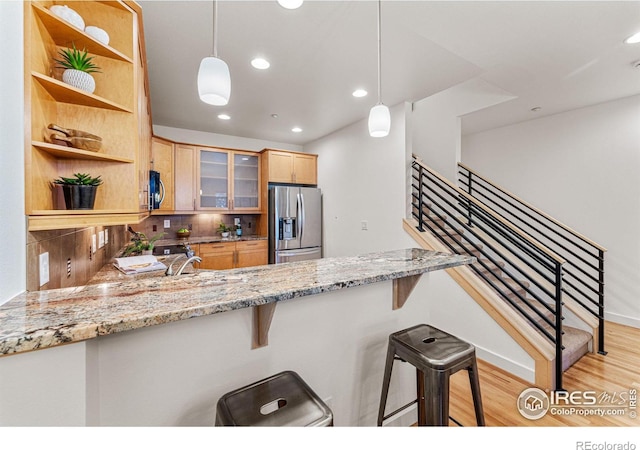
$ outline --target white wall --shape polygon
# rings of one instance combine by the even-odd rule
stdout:
[[[640,284],[637,277],[640,272],[640,159],[640,95],[466,136],[463,140],[463,162],[557,219],[608,249],[605,255],[605,298],[607,319],[640,328]]]
[[[413,153],[417,155],[431,168],[446,178],[455,182],[457,175],[457,164],[461,159],[461,116],[515,98],[510,93],[480,79],[472,79],[430,96],[414,103],[412,118],[413,123],[411,135]]]
[[[0,177],[3,181],[0,188],[0,209],[3,215],[3,230],[11,230],[0,234],[0,247],[2,251],[0,258],[0,305],[26,289],[26,226],[24,212],[24,130],[23,53],[23,3],[19,1],[0,1],[0,17],[2,21],[0,28],[0,60],[5,62],[0,73],[0,135],[2,139],[0,154]]]
[[[297,151],[302,151],[302,146],[291,144],[248,138],[177,128],[158,125],[153,125],[153,134],[158,137],[162,137],[175,142],[211,146],[215,146],[224,148],[260,151],[265,148],[270,148]]]

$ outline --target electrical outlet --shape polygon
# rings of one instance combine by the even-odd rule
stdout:
[[[39,269],[40,287],[46,284],[50,281],[49,266],[49,254],[50,253],[46,252],[39,255]]]
[[[100,248],[104,247],[105,243],[105,238],[104,231],[99,231],[98,236],[98,248]]]
[[[171,220],[168,219],[164,220],[164,226],[165,230],[166,228],[170,228],[171,224],[170,226],[170,221]]]
[[[109,235],[108,231],[110,230],[106,229],[104,231],[105,244],[108,244],[109,240]]]
[[[92,241],[91,248],[92,253],[96,253],[97,249],[97,241],[96,236],[94,233],[91,237]]]
[[[366,220],[362,220],[364,221],[361,221],[361,230],[366,231],[368,230],[368,222]]]

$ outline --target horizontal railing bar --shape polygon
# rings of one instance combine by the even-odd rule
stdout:
[[[507,214],[512,219],[504,218],[510,221],[517,227],[526,232],[524,229],[525,226],[532,230],[539,232],[535,228],[513,213],[496,202],[490,199],[481,191],[477,189],[478,186],[482,187],[481,185],[477,185],[475,190],[476,195],[485,198],[490,205],[494,205],[494,209],[498,209],[503,211],[503,214]],[[593,259],[599,260],[598,256],[590,252],[584,248],[548,227],[548,226],[515,205],[509,204],[544,227],[558,236],[563,238]],[[588,265],[597,270],[596,266],[582,256],[551,237],[544,234],[545,233],[540,233],[540,235],[551,242]],[[515,224],[512,220],[516,220],[522,224],[522,225]],[[495,195],[494,193],[489,191],[491,194]]]
[[[484,244],[490,248],[504,260],[517,270],[521,275],[521,277],[525,278],[535,285],[550,297],[554,296],[546,288],[528,274],[524,272],[509,258],[501,252],[496,249],[492,244],[480,236],[468,225],[460,221],[457,217],[452,217],[457,223]],[[460,214],[463,214],[457,207],[446,199],[440,194],[434,190],[430,190],[444,202]],[[535,266],[527,265],[530,267],[546,280],[551,282],[549,278]],[[430,200],[434,203],[438,203],[434,199],[423,193]],[[512,274],[508,274],[517,282],[519,281]],[[540,298],[535,298],[539,301],[543,302]],[[413,198],[419,198],[415,194]],[[490,236],[496,240],[495,236]],[[552,269],[549,265],[548,270]],[[533,296],[536,294],[532,293],[530,294]],[[518,256],[515,253],[514,256]]]
[[[469,225],[463,223],[458,219],[454,216],[454,220],[461,226],[467,230],[482,242],[493,250],[497,253],[510,264],[515,267],[517,267],[517,265],[513,263],[513,261],[503,254],[498,252],[491,243],[490,243],[483,238],[477,235]],[[463,214],[463,211],[462,211],[450,202],[443,197],[443,196],[432,190],[432,192],[439,197],[443,201],[460,214]],[[537,272],[544,277],[544,274],[535,267],[531,267]],[[521,272],[524,277],[529,278],[528,274]],[[494,236],[489,236],[496,240],[499,240]],[[436,203],[434,199],[430,198],[432,202]],[[551,266],[546,267],[551,271]],[[427,194],[422,194],[425,195],[429,198]],[[529,256],[535,257],[531,255]]]
[[[493,219],[494,216],[488,215],[481,211],[476,211],[475,216],[480,218],[484,224],[492,229],[501,235],[510,242],[523,251],[529,256],[535,259],[538,263],[542,265],[550,271],[554,270],[553,269],[553,262],[548,262],[544,261],[534,254],[528,251],[520,245],[519,245],[507,236],[501,229],[498,225],[490,221],[489,219]],[[498,240],[495,236],[491,236],[495,239]],[[550,278],[549,282],[553,282]],[[540,271],[539,273],[544,276]],[[472,214],[473,212],[476,210],[472,210]]]
[[[585,304],[584,302],[577,298],[569,292],[563,289],[563,293],[567,295],[569,297],[574,301],[580,305],[588,312],[595,317],[600,319],[604,319],[604,317],[599,314],[599,313],[592,310],[590,306]],[[597,303],[594,306],[598,307]]]
[[[587,238],[574,230],[526,202],[500,187],[491,182],[481,175],[480,175],[472,169],[460,162],[459,161],[458,166],[461,167],[490,184],[510,197],[524,205],[535,212],[551,221],[586,243],[604,252],[608,251],[604,247]]]
[[[595,294],[599,294],[600,281],[597,279],[593,279],[592,277],[592,281],[599,287],[597,288],[596,288],[588,284],[581,278],[577,276],[572,272],[568,270],[563,271],[573,279],[577,281],[584,286],[590,290]],[[571,268],[574,266],[570,266]]]
[[[457,223],[477,239],[487,246],[503,260],[508,263],[518,271],[521,276],[537,286],[542,291],[552,298],[554,297],[547,289],[536,280],[523,271],[506,256],[490,243],[480,236],[468,225],[462,222],[454,215],[453,218]],[[524,285],[522,283],[518,278],[513,276],[513,274],[506,272],[520,287],[541,303],[547,306],[547,305],[539,296]],[[440,194],[432,189],[431,192],[433,193],[455,210],[459,211],[457,207],[451,203]],[[496,265],[498,265],[495,260],[480,249],[476,248]],[[434,203],[438,203],[425,192],[422,194]],[[443,230],[450,238],[457,242],[455,238],[453,238],[447,230]],[[432,209],[431,211],[435,213],[441,220],[445,221],[445,219]],[[552,309],[550,312],[555,313]],[[502,283],[506,285],[506,281]]]
[[[598,306],[599,302],[593,299],[578,287],[570,281],[564,278],[563,282],[579,293],[585,298],[587,299],[595,305]]]
[[[481,271],[472,265],[471,267],[476,273],[508,302],[534,326],[550,340],[555,343],[556,339],[534,319],[519,305],[506,295],[503,290],[499,287]],[[554,325],[551,321],[538,311],[538,309],[531,305],[526,298],[521,296],[513,287],[505,283],[503,283],[511,292],[533,310],[537,312],[543,320],[545,320],[552,328]],[[450,242],[442,241],[444,245],[450,248],[453,252],[457,252],[455,248]],[[427,221],[423,224],[435,235],[437,235],[435,229],[431,227]],[[490,256],[476,247],[484,256]],[[435,211],[434,212],[441,220],[445,220]],[[471,253],[462,244],[461,246],[469,253]],[[482,265],[488,270],[490,270],[484,264]],[[453,237],[449,236],[453,240],[457,242]]]
[[[451,189],[457,191],[455,192],[484,211],[488,208],[484,205],[472,196],[457,187],[452,185],[440,175],[426,166],[420,161],[416,159],[412,164],[422,167],[423,170],[432,175],[446,184],[450,185]],[[565,259],[559,256],[559,255],[537,241],[532,241],[532,244],[538,248],[551,259],[560,264],[564,263]],[[527,238],[521,231],[504,221],[503,225],[522,237],[525,241]],[[497,220],[501,220],[499,217]]]

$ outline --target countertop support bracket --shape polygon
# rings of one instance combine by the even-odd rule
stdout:
[[[411,293],[420,279],[422,274],[420,274],[394,279],[393,282],[393,302],[392,309],[395,310],[402,308]]]
[[[276,302],[270,303],[254,306],[252,309],[252,349],[260,348],[268,345],[268,334],[276,306]]]

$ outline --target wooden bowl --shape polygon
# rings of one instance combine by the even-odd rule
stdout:
[[[190,236],[191,232],[189,231],[185,232],[177,232],[177,237],[180,238],[188,238]]]

